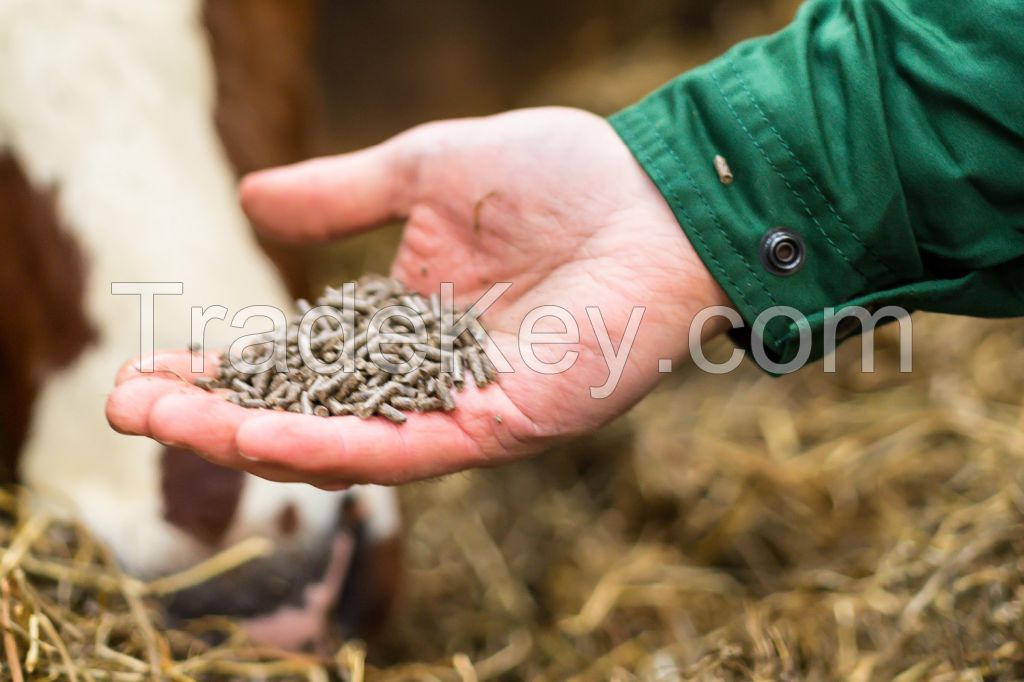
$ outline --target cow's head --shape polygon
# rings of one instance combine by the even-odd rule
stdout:
[[[317,636],[328,619],[351,631],[377,616],[393,590],[397,564],[397,503],[391,490],[369,487],[331,494],[308,486],[277,484],[209,464],[192,453],[116,434],[105,423],[102,404],[121,359],[139,353],[139,298],[111,295],[111,282],[181,281],[185,294],[157,301],[156,345],[183,348],[189,341],[191,306],[225,305],[232,313],[251,303],[289,307],[289,291],[305,284],[293,255],[276,250],[273,261],[258,247],[235,199],[237,174],[290,161],[307,153],[311,3],[305,0],[135,2],[131,0],[13,0],[0,8],[0,275],[0,373],[7,383],[0,395],[0,451],[5,477],[21,477],[39,505],[76,516],[111,546],[128,571],[147,578],[186,568],[247,537],[272,539],[276,551],[210,583],[173,596],[171,609],[181,616],[222,613],[246,618],[257,637],[297,646]],[[242,332],[223,325],[207,334],[208,343],[221,343]]]

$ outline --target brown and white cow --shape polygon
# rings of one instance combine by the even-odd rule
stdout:
[[[104,399],[118,365],[139,351],[139,300],[133,296],[111,296],[111,282],[183,282],[185,295],[157,298],[155,346],[183,348],[189,343],[190,307],[219,304],[234,312],[249,304],[288,306],[290,298],[278,271],[256,243],[235,199],[236,174],[291,161],[303,154],[310,90],[311,1],[305,0],[0,0],[0,377],[0,459],[5,477],[23,480],[37,504],[77,518],[112,547],[127,570],[146,578],[185,568],[246,537],[263,536],[275,541],[275,554],[243,567],[218,583],[175,596],[172,608],[181,615],[224,613],[248,618],[257,637],[296,647],[318,636],[328,613],[350,633],[385,607],[396,580],[398,511],[393,491],[370,486],[335,494],[307,486],[278,484],[213,466],[191,453],[114,433],[104,421]],[[212,323],[206,343],[222,344],[245,332]],[[294,291],[304,281],[288,254],[275,253]]]

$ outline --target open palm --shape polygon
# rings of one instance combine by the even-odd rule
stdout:
[[[700,308],[728,302],[688,243],[667,204],[605,120],[571,109],[534,109],[480,119],[440,122],[421,126],[368,150],[256,174],[243,182],[242,199],[246,211],[266,233],[295,241],[330,240],[401,217],[408,221],[391,273],[413,289],[428,293],[451,281],[458,304],[472,303],[499,281],[512,284],[482,317],[496,348],[512,371],[501,374],[498,383],[479,390],[471,386],[457,395],[458,408],[452,413],[413,414],[401,427],[379,418],[319,417],[241,408],[181,382],[175,375],[190,375],[188,354],[160,354],[156,364],[170,372],[145,375],[126,365],[108,402],[108,418],[116,429],[193,449],[214,461],[276,480],[303,480],[328,488],[364,482],[399,483],[476,466],[489,466],[539,451],[551,440],[590,431],[625,411],[655,385],[661,359],[679,360],[685,353],[690,322]],[[528,338],[529,332],[553,334]]]

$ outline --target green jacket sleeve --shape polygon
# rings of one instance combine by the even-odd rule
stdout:
[[[871,310],[886,306],[979,316],[1024,316],[1024,2],[1017,0],[809,0],[791,26],[776,35],[743,43],[713,62],[676,78],[637,104],[613,116],[611,122],[662,193],[697,251],[750,327],[759,315],[776,306],[790,306],[806,316],[815,356],[820,355],[828,310],[857,305]],[[777,362],[787,362],[797,355],[800,324],[778,315],[758,335]],[[724,185],[712,164],[716,154],[727,158],[736,181]],[[779,234],[788,245],[773,253]]]

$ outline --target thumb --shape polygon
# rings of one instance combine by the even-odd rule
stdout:
[[[251,174],[243,179],[240,188],[240,199],[243,209],[261,231],[271,236],[290,241],[322,241],[374,227],[406,216],[416,175],[408,145],[398,137],[380,145],[352,153],[318,159]]]

